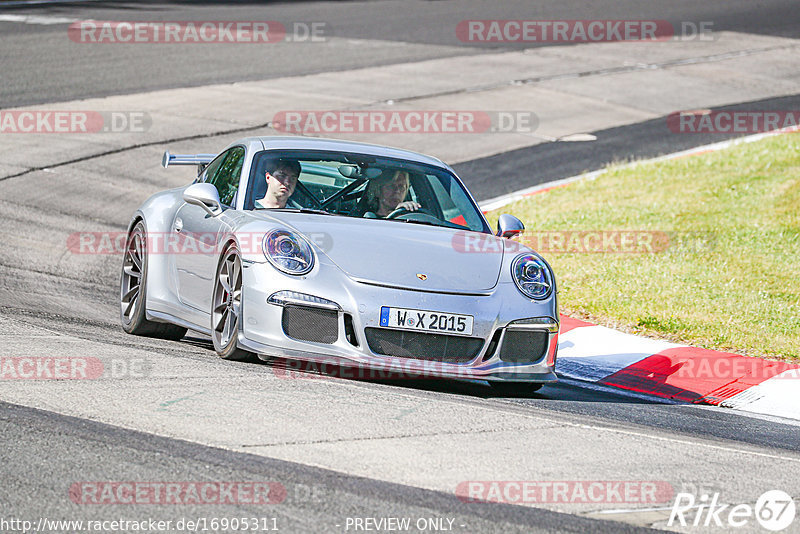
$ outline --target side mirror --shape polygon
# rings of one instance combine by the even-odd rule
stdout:
[[[208,183],[196,183],[191,185],[184,191],[183,196],[184,201],[190,204],[197,205],[203,208],[210,216],[215,216],[222,212],[221,202],[216,187]]]
[[[360,173],[358,166],[354,165],[340,165],[338,168],[339,173],[343,176],[349,178],[357,178]]]
[[[515,216],[508,214],[501,214],[498,220],[497,227],[497,232],[496,234],[498,237],[509,238],[513,237],[521,233],[524,229],[524,224]]]

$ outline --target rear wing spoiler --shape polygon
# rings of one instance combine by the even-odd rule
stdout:
[[[196,165],[198,168],[198,176],[205,168],[217,155],[215,154],[204,154],[184,155],[172,154],[168,151],[165,151],[162,160],[162,165],[165,169],[172,165]]]

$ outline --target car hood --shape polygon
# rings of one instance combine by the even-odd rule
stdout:
[[[489,291],[497,285],[503,260],[504,240],[481,233],[395,221],[377,220],[284,212],[273,214],[274,218],[302,233],[346,273],[350,277],[362,282],[401,288],[411,288],[419,290],[472,294]],[[481,252],[467,251],[463,244],[470,235],[482,241]]]

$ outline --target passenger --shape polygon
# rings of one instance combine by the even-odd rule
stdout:
[[[271,169],[265,172],[265,177],[267,185],[267,190],[264,198],[256,201],[257,206],[263,208],[285,208],[288,200],[294,192],[301,170],[301,166],[296,160],[288,159],[278,159],[272,164]]]
[[[362,197],[353,213],[354,216],[373,217],[379,217],[384,218],[397,209],[404,209],[408,211],[416,211],[422,207],[419,203],[406,199],[410,186],[410,179],[408,171],[397,170],[391,178],[377,178],[369,181]]]

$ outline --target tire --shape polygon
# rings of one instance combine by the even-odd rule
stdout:
[[[543,387],[544,384],[538,383],[516,382],[502,382],[490,381],[489,383],[494,392],[501,396],[526,396],[534,393]]]
[[[127,237],[120,280],[120,316],[123,329],[128,334],[174,340],[180,340],[186,333],[188,329],[167,323],[152,322],[146,319],[146,307],[147,267],[146,232],[143,222],[139,220]]]
[[[219,262],[215,278],[212,300],[211,321],[211,335],[215,351],[219,357],[226,360],[245,361],[253,361],[257,358],[254,353],[237,348],[237,342],[241,319],[242,269],[241,257],[235,244],[231,243],[225,249]]]

